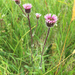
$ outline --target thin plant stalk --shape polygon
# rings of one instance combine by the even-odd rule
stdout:
[[[26,17],[27,17],[26,13],[24,12],[20,5],[19,6],[20,8]]]
[[[32,35],[34,37],[38,24],[38,18],[37,21],[36,27]]]
[[[44,44],[43,49],[41,55],[41,62],[40,67],[42,67],[42,59],[44,52],[45,45],[48,37],[50,31],[50,27],[49,26],[46,38]]]
[[[32,46],[33,44],[33,40],[31,28],[29,15],[28,13],[28,19],[30,31],[31,39],[31,52],[32,50],[31,55],[31,61],[33,62],[32,54],[33,54]]]
[[[38,20],[37,18],[37,23],[34,33],[35,34],[38,24]]]

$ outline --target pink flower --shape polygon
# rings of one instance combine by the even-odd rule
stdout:
[[[37,19],[40,19],[38,18],[42,15],[39,13],[37,13],[35,14]]]
[[[15,4],[20,4],[21,3],[20,0],[13,0],[17,3]]]
[[[23,7],[24,8],[26,13],[30,13],[31,11],[32,5],[28,3],[29,4],[24,4]]]
[[[48,14],[44,16],[45,20],[46,20],[46,24],[48,27],[52,27],[57,21],[58,20],[56,15],[51,16],[51,14]]]
[[[22,6],[26,9],[31,9],[32,5],[28,3],[29,4],[25,4]]]

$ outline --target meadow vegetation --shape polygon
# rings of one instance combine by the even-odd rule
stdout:
[[[74,0],[21,0],[21,4],[20,5],[24,11],[23,4],[28,3],[32,4],[32,6],[30,16],[31,30],[33,35],[33,49],[31,49],[31,41],[30,30],[28,20],[18,5],[12,0],[0,0],[0,75],[74,75],[75,69],[75,21],[74,19],[75,15],[73,12],[73,11],[75,12],[75,8],[73,7],[75,2]],[[58,19],[57,23],[50,29],[50,31],[44,50],[44,54],[42,57],[42,70],[40,66],[41,60],[41,54],[46,36],[47,34],[48,27],[46,25],[44,16],[49,13],[57,15]],[[37,29],[36,26],[37,24],[36,13],[40,13],[41,15],[38,21],[38,24]],[[36,31],[34,35],[35,27],[36,29]],[[32,55],[32,57],[31,58],[31,53]],[[31,60],[33,58],[32,62]]]

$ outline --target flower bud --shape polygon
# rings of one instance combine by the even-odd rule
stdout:
[[[13,0],[17,3],[15,4],[20,4],[21,3],[20,0]]]
[[[36,18],[39,19],[41,15],[40,13],[36,13]]]

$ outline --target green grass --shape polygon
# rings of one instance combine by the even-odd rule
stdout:
[[[41,13],[42,15],[39,20],[38,27],[37,27],[35,35],[33,39],[34,40],[34,44],[33,57],[34,62],[32,65],[30,60],[31,58],[31,44],[30,46],[31,41],[30,37],[28,21],[27,19],[23,14],[21,10],[18,5],[16,5],[14,1],[10,0],[0,0],[0,75],[33,75],[31,74],[38,75],[42,75],[48,72],[46,75],[54,75],[57,69],[57,67],[54,69],[51,68],[55,67],[59,63],[60,57],[64,43],[66,36],[69,25],[71,20],[72,14],[73,0],[59,0],[61,1],[55,0],[46,0],[46,1],[48,5],[48,9],[46,6],[45,0],[21,0],[21,6],[23,9],[22,5],[25,3],[30,3],[33,5],[32,10],[30,14],[31,27],[33,28],[32,31],[33,32],[34,32],[36,23],[36,18],[35,13]],[[45,46],[45,54],[43,57],[43,63],[42,68],[43,66],[43,71],[42,71],[39,69],[40,65],[41,49],[42,50],[45,38],[46,38],[47,30],[48,29],[45,24],[44,14],[45,15],[48,13],[56,14],[58,17],[57,26],[54,26],[51,30]],[[62,59],[61,61],[65,59],[67,57],[74,51],[75,47],[75,21],[73,21],[70,26],[70,30],[69,31],[68,36],[65,47],[62,57]],[[74,55],[71,56],[59,66],[58,73],[57,75],[74,75],[75,67],[75,63]],[[2,17],[3,13],[6,16]],[[48,70],[52,69],[51,71]],[[34,68],[34,73],[33,71]],[[37,57],[36,55],[37,53]]]

